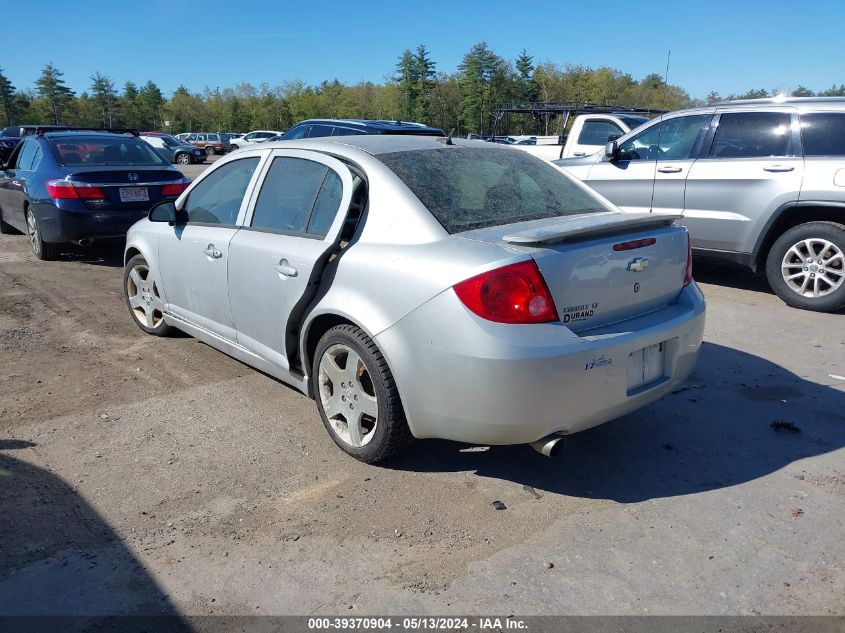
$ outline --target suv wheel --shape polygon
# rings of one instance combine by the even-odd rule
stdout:
[[[180,152],[176,157],[176,164],[186,165],[191,163],[191,158],[189,154],[184,152]]]
[[[767,257],[766,271],[769,283],[776,294],[789,306],[810,310],[828,312],[845,307],[845,225],[833,222],[817,221],[799,225],[788,230],[775,241]]]
[[[214,155],[215,151],[213,147],[209,145],[205,147],[205,151],[206,155],[210,157]]]
[[[375,463],[396,455],[410,445],[413,439],[405,418],[404,412],[392,373],[377,346],[363,331],[352,325],[339,325],[328,330],[319,341],[314,357],[315,398],[322,421],[335,443],[348,454],[366,463]]]

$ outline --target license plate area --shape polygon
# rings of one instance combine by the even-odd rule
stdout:
[[[665,370],[666,366],[666,353],[667,341],[661,343],[636,350],[629,354],[627,375],[628,385],[628,395],[633,395],[666,380]]]
[[[149,201],[148,191],[147,187],[119,187],[119,193],[121,202],[145,202]]]

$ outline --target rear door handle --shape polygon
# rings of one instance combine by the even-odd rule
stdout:
[[[215,244],[209,244],[203,252],[209,257],[214,259],[218,259],[222,257],[222,252],[213,245]]]
[[[289,264],[288,260],[283,258],[279,262],[275,267],[275,270],[282,275],[288,277],[296,277],[298,273],[297,269]]]
[[[586,156],[586,152],[574,152],[573,155],[575,157],[581,157]]]
[[[682,169],[681,167],[670,167],[666,166],[668,167],[660,167],[656,170],[661,173],[679,173],[683,170]]]
[[[777,164],[768,166],[762,168],[766,171],[771,172],[789,172],[794,170],[794,166],[784,165],[780,165]]]

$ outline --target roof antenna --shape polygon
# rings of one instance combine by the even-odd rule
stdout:
[[[455,129],[456,128],[452,128],[448,135],[447,135],[444,140],[442,137],[438,139],[439,141],[446,145],[455,145],[452,141],[452,136],[454,135]]]

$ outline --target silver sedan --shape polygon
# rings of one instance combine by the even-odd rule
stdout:
[[[557,450],[557,439],[639,409],[669,391],[690,373],[700,352],[706,303],[692,279],[688,234],[672,216],[622,212],[549,163],[503,145],[427,137],[361,136],[271,143],[235,152],[214,164],[174,202],[160,204],[129,230],[125,255],[124,289],[130,314],[144,332],[161,336],[177,328],[313,397],[325,427],[339,447],[360,460],[373,463],[396,454],[416,438],[440,438],[483,444],[531,443],[547,455]]]

